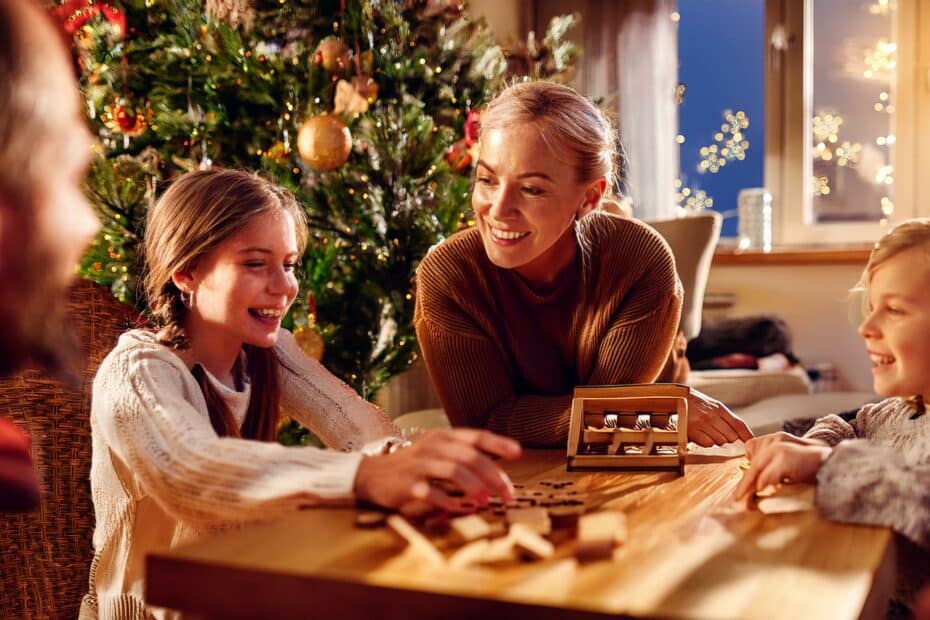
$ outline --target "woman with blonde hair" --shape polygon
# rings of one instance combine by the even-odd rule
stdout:
[[[641,222],[609,213],[603,208],[617,182],[617,137],[605,116],[590,102],[567,86],[542,81],[513,84],[496,97],[482,114],[479,152],[472,198],[476,227],[454,235],[428,253],[418,269],[415,323],[424,358],[448,416],[454,424],[488,428],[536,446],[564,445],[569,424],[569,406],[574,385],[643,383],[672,379],[675,367],[667,362],[678,327],[682,295],[671,251],[659,234]],[[688,437],[706,446],[752,437],[748,427],[718,402],[695,392],[689,413]]]
[[[385,415],[303,353],[280,321],[297,295],[296,267],[306,244],[307,231],[303,211],[289,192],[245,171],[213,170],[188,173],[174,182],[148,213],[145,238],[145,295],[159,331],[130,330],[101,364],[94,383],[91,422],[93,438],[92,490],[97,519],[90,591],[82,608],[82,618],[142,618],[171,616],[167,611],[147,608],[143,596],[144,556],[150,551],[176,546],[199,535],[315,505],[347,504],[357,499],[395,508],[417,499],[450,511],[463,511],[488,500],[489,495],[511,496],[509,479],[489,457],[517,457],[519,444],[486,431],[462,430],[430,432],[406,447]],[[281,414],[295,418],[316,433],[330,449],[284,447],[273,441]],[[465,498],[452,498],[430,482],[444,479],[465,492]]]

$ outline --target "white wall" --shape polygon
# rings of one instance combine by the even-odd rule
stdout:
[[[840,389],[872,391],[871,367],[862,341],[848,317],[849,313],[848,290],[858,279],[861,269],[859,265],[748,265],[744,266],[713,266],[710,272],[707,292],[730,292],[736,296],[735,305],[727,311],[728,317],[762,313],[773,313],[783,318],[788,324],[793,336],[794,351],[806,366],[825,361],[834,363],[839,373]]]

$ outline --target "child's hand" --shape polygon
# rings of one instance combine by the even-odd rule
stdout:
[[[751,464],[733,493],[735,499],[744,499],[753,493],[760,491],[770,485],[785,483],[815,482],[817,474],[822,464],[832,451],[832,447],[817,441],[799,438],[783,433],[779,433],[752,440],[746,444],[746,452]]]
[[[354,485],[354,491],[358,499],[391,508],[397,508],[413,500],[419,500],[451,512],[463,512],[463,499],[451,497],[439,487],[430,483],[431,479],[447,481],[465,493],[465,500],[484,505],[492,494],[510,500],[514,494],[509,477],[488,456],[498,456],[508,459],[518,458],[522,449],[517,441],[484,430],[472,429],[432,430],[419,436],[411,446],[402,448],[391,454],[364,457],[359,466]]]
[[[746,456],[751,462],[755,455],[765,450],[775,443],[791,443],[799,445],[816,445],[823,446],[828,445],[819,440],[800,437],[786,432],[776,432],[751,439],[745,445]]]

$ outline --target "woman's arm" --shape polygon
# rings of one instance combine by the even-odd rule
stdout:
[[[513,437],[530,446],[563,445],[566,440],[570,419],[571,393],[552,395],[520,393],[515,386],[518,378],[511,376],[510,366],[488,336],[462,320],[454,331],[434,322],[426,313],[420,312],[416,321],[417,336],[424,356],[446,412],[453,424],[487,428],[495,432]],[[636,317],[619,313],[600,345],[589,383],[647,383],[654,380],[664,363],[677,326],[680,298],[674,293],[652,305],[647,315]]]

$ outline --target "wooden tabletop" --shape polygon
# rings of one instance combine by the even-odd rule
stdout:
[[[769,516],[732,506],[728,496],[741,475],[737,458],[689,455],[684,477],[671,473],[565,472],[565,451],[529,451],[519,461],[505,465],[514,480],[530,484],[543,480],[572,480],[594,506],[622,509],[628,515],[629,539],[608,561],[580,564],[572,557],[572,540],[560,542],[554,559],[495,567],[452,569],[429,567],[388,529],[365,530],[354,527],[355,509],[311,509],[276,521],[150,556],[147,562],[147,598],[150,603],[219,618],[336,618],[346,620],[353,618],[601,618],[609,616],[681,618],[882,618],[894,578],[890,533],[887,529],[838,524],[821,518],[814,510]]]

